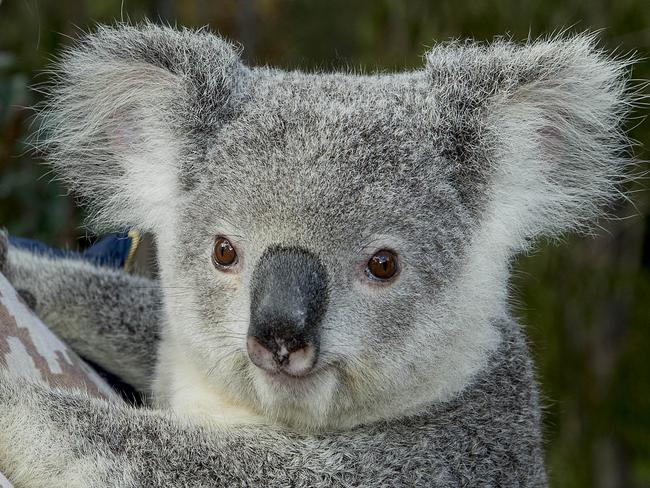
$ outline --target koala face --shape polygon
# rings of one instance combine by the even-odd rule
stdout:
[[[342,408],[363,409],[370,398],[374,405],[393,389],[410,393],[424,387],[417,371],[436,356],[444,355],[459,333],[477,333],[470,325],[462,331],[444,327],[454,319],[436,319],[448,307],[440,297],[455,283],[480,213],[482,194],[464,195],[458,188],[461,180],[435,142],[436,121],[425,117],[427,79],[397,78],[300,75],[268,78],[265,73],[253,77],[240,113],[209,140],[199,165],[206,168],[186,190],[173,229],[159,241],[165,264],[171,263],[174,271],[164,274],[171,292],[168,297],[183,330],[207,365],[217,366],[222,385],[236,383],[233,394],[251,393],[250,401],[278,414],[318,424]],[[385,279],[369,268],[377,253],[395,270]],[[236,255],[222,266],[214,259],[225,239]],[[455,389],[442,374],[437,377],[438,389]],[[494,337],[477,334],[479,349]],[[384,104],[380,118],[375,116],[377,103]],[[191,323],[181,318],[197,316]]]
[[[341,427],[418,412],[461,391],[486,364],[501,338],[493,323],[507,314],[508,259],[536,237],[578,227],[612,196],[626,169],[619,150],[624,140],[618,127],[627,107],[622,74],[626,64],[605,58],[588,36],[518,46],[501,40],[493,45],[455,44],[434,47],[423,71],[385,75],[311,74],[244,67],[229,44],[206,32],[177,31],[146,25],[138,27],[101,28],[63,56],[46,119],[47,149],[62,175],[96,211],[95,220],[152,230],[157,238],[167,321],[163,342],[176,348],[175,362],[159,369],[159,377],[190,362],[202,378],[202,388],[214,390],[263,415],[289,425],[315,429]]]

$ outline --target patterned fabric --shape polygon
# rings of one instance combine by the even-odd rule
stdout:
[[[80,388],[86,390],[89,394],[109,398],[117,398],[116,394],[99,376],[42,323],[38,317],[31,311],[4,276],[0,273],[0,368],[6,368],[13,374],[36,381],[43,381],[65,388]]]

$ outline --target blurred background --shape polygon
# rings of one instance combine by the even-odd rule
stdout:
[[[246,62],[309,70],[361,69],[366,70],[404,70],[423,66],[422,55],[435,41],[464,36],[484,40],[507,33],[519,41],[568,27],[571,31],[602,30],[602,45],[623,54],[635,50],[641,58],[650,56],[650,4],[645,0],[540,0],[524,1],[459,0],[445,1],[421,0],[183,0],[5,0],[0,6],[0,225],[17,235],[39,239],[53,245],[75,249],[85,248],[96,239],[82,228],[83,213],[54,181],[38,156],[30,152],[26,141],[34,129],[29,107],[39,101],[39,94],[29,87],[48,80],[43,70],[57,52],[81,31],[98,22],[146,18],[190,26],[208,26],[243,45]],[[547,459],[552,487],[650,487],[650,234],[650,192],[641,192],[642,183],[631,184],[632,202],[612,210],[617,218],[603,223],[594,238],[567,237],[562,245],[544,245],[534,255],[522,257],[516,262],[514,309],[526,325],[542,385]],[[631,134],[643,146],[650,147],[650,125],[641,109],[630,124]],[[633,78],[650,80],[650,63],[644,60],[633,69]],[[639,147],[637,156],[648,160],[647,152]],[[638,172],[648,171],[650,166],[644,162]]]

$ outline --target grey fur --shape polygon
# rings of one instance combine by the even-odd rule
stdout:
[[[517,44],[499,39],[490,45],[454,43],[437,46],[429,53],[425,70],[399,74],[311,74],[242,66],[231,46],[208,32],[177,31],[148,25],[99,29],[63,55],[45,118],[45,143],[58,172],[95,211],[96,222],[135,226],[155,233],[160,257],[163,314],[154,389],[157,406],[189,414],[195,403],[210,406],[216,395],[262,419],[261,424],[196,426],[162,411],[138,411],[40,387],[19,385],[0,375],[0,428],[0,468],[19,479],[38,458],[42,471],[31,480],[38,487],[53,484],[138,486],[264,485],[269,486],[535,486],[544,485],[536,388],[522,334],[507,312],[509,261],[536,237],[584,227],[615,195],[628,165],[621,125],[630,105],[625,90],[626,61],[611,59],[597,49],[592,35]],[[261,256],[272,246],[299,247],[318,257],[328,274],[328,308],[321,320],[321,356],[318,371],[291,385],[271,385],[246,357],[245,338],[249,318],[251,273]],[[114,351],[139,329],[128,318],[117,330],[104,325],[102,300],[89,298],[98,317],[74,312],[93,332],[81,346],[101,364],[115,371]],[[382,247],[397,251],[402,268],[397,279],[389,285],[369,282],[363,268],[369,257]],[[240,252],[236,272],[222,273],[211,267],[211,245],[218,234],[227,235]],[[148,347],[133,346],[124,359],[140,386],[148,374],[149,359],[127,359]],[[50,293],[34,283],[36,301],[55,311],[69,305],[42,298]],[[155,303],[156,292],[120,303],[120,311],[139,303]],[[112,274],[101,286],[133,286],[132,280]],[[78,273],[98,281],[110,273],[79,268]],[[64,456],[48,456],[50,443],[64,448]],[[62,335],[76,345],[79,326]],[[75,273],[63,275],[70,289],[77,289]],[[56,470],[71,465],[76,479]],[[46,433],[41,442],[31,429]],[[29,271],[36,283],[40,272]]]

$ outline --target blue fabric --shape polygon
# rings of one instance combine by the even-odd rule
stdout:
[[[132,239],[125,233],[109,235],[101,239],[84,251],[78,252],[51,247],[41,242],[36,240],[13,236],[9,236],[9,243],[15,247],[25,249],[37,254],[45,254],[60,257],[82,259],[91,262],[96,265],[117,268],[124,268],[132,243]]]

